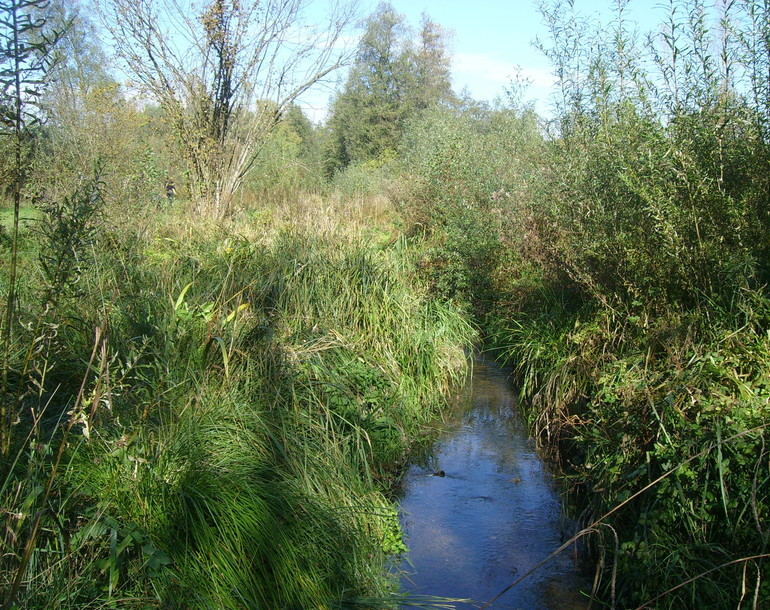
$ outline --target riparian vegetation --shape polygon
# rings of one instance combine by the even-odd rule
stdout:
[[[596,567],[594,598],[613,607],[763,607],[768,601],[770,454],[766,446],[770,359],[770,148],[770,7],[759,1],[670,0],[658,9],[662,28],[646,37],[626,18],[628,0],[616,0],[609,23],[588,22],[567,0],[545,0],[537,4],[551,37],[539,43],[559,78],[553,118],[540,118],[515,85],[492,106],[453,93],[448,33],[426,16],[415,29],[387,3],[363,21],[364,32],[324,125],[313,125],[293,103],[299,93],[343,59],[331,53],[351,13],[341,12],[312,65],[266,45],[254,56],[252,41],[289,43],[303,3],[284,0],[259,13],[256,3],[214,0],[184,18],[197,56],[181,58],[163,30],[174,2],[103,2],[106,31],[80,5],[52,0],[0,0],[2,105],[1,176],[7,201],[0,217],[2,348],[0,511],[0,587],[6,607],[201,607],[244,608],[395,607],[400,603],[389,562],[404,550],[392,489],[406,461],[441,412],[448,389],[465,375],[467,349],[480,344],[514,367],[530,429],[560,474],[587,563]],[[98,31],[123,36],[115,51],[133,64],[142,94],[117,84]],[[153,37],[138,36],[136,26],[147,22]]]

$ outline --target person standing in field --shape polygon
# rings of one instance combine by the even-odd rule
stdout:
[[[169,204],[173,204],[175,197],[176,192],[174,180],[172,178],[168,178],[166,182],[166,187],[165,185],[167,199]]]

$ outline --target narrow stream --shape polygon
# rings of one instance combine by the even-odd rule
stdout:
[[[402,589],[414,594],[468,599],[474,602],[454,604],[455,608],[474,608],[491,599],[561,545],[563,522],[559,497],[551,476],[538,455],[516,407],[516,398],[505,372],[492,363],[477,359],[472,377],[462,391],[427,463],[412,465],[405,476],[401,500],[409,563],[403,563]],[[587,607],[586,599],[578,593],[587,583],[579,575],[568,551],[539,569],[493,604],[491,608],[552,609],[574,609]],[[446,476],[430,476],[441,469]]]

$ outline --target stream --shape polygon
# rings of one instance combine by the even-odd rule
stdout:
[[[472,601],[452,603],[451,608],[474,608],[493,598],[561,545],[563,528],[566,539],[572,532],[563,519],[559,495],[551,475],[539,456],[517,409],[516,396],[505,371],[493,363],[477,359],[472,376],[457,397],[429,457],[411,466],[405,475],[401,497],[402,523],[409,551],[403,564],[401,582],[403,590],[411,594],[447,597]],[[580,589],[591,588],[580,574],[568,549],[540,568],[496,601],[490,608],[553,609],[587,608],[587,598],[580,594]],[[446,476],[430,476],[441,470]]]

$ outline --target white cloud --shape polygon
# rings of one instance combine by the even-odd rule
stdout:
[[[515,65],[484,54],[474,53],[461,53],[454,56],[453,67],[456,80],[482,80],[492,82],[498,84],[504,84],[508,82],[509,78],[516,70]]]

